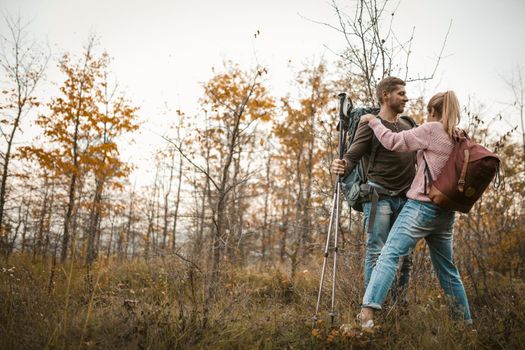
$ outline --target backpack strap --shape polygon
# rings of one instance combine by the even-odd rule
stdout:
[[[377,208],[377,203],[379,199],[379,195],[377,191],[374,186],[370,186],[370,190],[371,208],[369,215],[369,220],[367,229],[367,233],[371,233],[373,229]],[[373,134],[372,143],[372,149],[368,165],[366,172],[366,178],[368,182],[368,176],[369,170],[373,167],[377,153],[378,149],[379,149],[380,143],[375,134]]]
[[[369,219],[367,227],[367,233],[371,233],[373,229],[375,217],[377,210],[377,204],[379,200],[380,196],[385,196],[395,197],[400,195],[405,190],[395,191],[391,191],[384,188],[377,184],[364,183],[360,186],[361,192],[363,197],[368,197],[371,203],[371,207],[369,215]]]
[[[464,160],[461,172],[460,178],[458,182],[458,188],[459,192],[463,192],[464,191],[465,181],[466,174],[469,160],[470,156],[469,151],[468,149],[464,149]]]
[[[406,121],[410,124],[412,128],[416,128],[418,125],[414,119],[408,116],[404,115],[400,116],[400,118]]]
[[[433,180],[428,164],[424,155],[423,153],[423,158],[425,163],[425,167],[424,186],[424,194],[427,195],[428,195],[428,187],[432,184]]]
[[[374,165],[377,152],[380,146],[380,143],[374,133],[372,136],[372,146],[367,168],[365,175],[365,176],[368,180],[368,174],[370,170],[373,166]]]
[[[371,195],[371,207],[369,215],[367,229],[366,233],[372,233],[373,231],[374,223],[377,210],[377,204],[379,199],[379,195],[377,191],[372,186]]]

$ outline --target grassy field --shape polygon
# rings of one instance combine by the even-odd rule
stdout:
[[[0,263],[0,349],[305,349],[525,349],[525,283],[520,280],[509,280],[496,274],[489,274],[485,283],[477,285],[467,279],[466,286],[475,320],[474,328],[467,328],[450,320],[435,278],[414,278],[409,289],[409,306],[404,308],[388,304],[378,318],[379,326],[373,333],[354,332],[344,336],[338,332],[338,324],[351,322],[358,311],[361,292],[360,276],[351,276],[343,264],[338,278],[337,297],[339,313],[333,328],[327,318],[329,295],[323,297],[321,320],[313,329],[311,321],[315,308],[319,275],[317,262],[312,262],[312,268],[302,270],[292,279],[278,268],[238,269],[231,268],[223,271],[220,285],[210,300],[206,296],[207,278],[199,269],[176,258],[129,262],[105,261],[96,263],[90,270],[80,265],[65,264],[53,270],[49,261],[32,261],[29,257],[16,255]]]

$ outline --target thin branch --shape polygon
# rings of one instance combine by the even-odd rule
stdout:
[[[407,57],[405,63],[405,76],[404,78],[405,82],[408,78],[409,66],[409,60],[411,53],[412,42],[413,42],[415,30],[415,25],[412,30],[411,36],[408,42],[409,44],[407,52]]]
[[[173,146],[184,158],[185,159],[200,172],[213,183],[215,189],[219,190],[220,187],[217,184],[214,179],[210,176],[208,172],[195,163],[186,155],[178,144],[177,144],[169,138],[154,131],[147,128],[144,128],[147,130],[162,138]]]
[[[427,77],[414,79],[408,79],[407,82],[422,81],[430,80],[433,79],[442,58],[443,58],[443,54],[450,32],[452,25],[453,20],[450,20],[449,26],[448,28],[439,54],[435,65],[431,75]]]
[[[325,26],[338,32],[347,35],[345,34],[349,34],[343,29],[345,28],[341,29],[331,24],[324,22],[314,20],[310,18],[304,16],[299,13],[298,14],[299,16],[304,19],[313,23]]]
[[[174,255],[178,257],[182,260],[188,263],[197,269],[201,274],[203,273],[200,267],[194,262],[188,259],[179,253],[179,252],[181,248],[180,247],[177,251],[173,252],[173,256]]]

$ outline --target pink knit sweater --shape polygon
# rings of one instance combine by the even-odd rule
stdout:
[[[395,133],[390,130],[383,125],[377,117],[368,123],[381,143],[386,149],[399,152],[404,152],[417,151],[417,169],[415,177],[407,194],[408,198],[426,202],[430,202],[429,196],[425,194],[425,158],[429,167],[432,178],[436,180],[443,168],[453,148],[453,142],[445,131],[441,122],[427,122],[418,127],[413,129]]]

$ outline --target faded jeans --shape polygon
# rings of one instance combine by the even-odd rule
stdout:
[[[365,290],[368,284],[374,267],[384,245],[387,240],[390,231],[393,225],[406,202],[406,197],[387,197],[380,199],[377,203],[377,209],[373,225],[373,229],[371,233],[367,233],[366,249],[364,267]],[[409,282],[411,266],[411,258],[410,254],[402,258],[400,275],[397,281],[397,287],[394,288],[392,297],[396,299],[404,293]],[[371,202],[364,202],[363,207],[365,222],[365,228],[368,232],[368,225],[371,208]]]
[[[461,278],[453,260],[453,236],[454,212],[440,208],[433,204],[409,199],[403,208],[391,231],[371,276],[363,300],[363,306],[379,310],[395,277],[399,257],[406,256],[421,238],[425,239],[429,248],[431,260],[441,286],[445,293],[447,302],[450,308],[454,319],[462,319],[471,324],[471,315],[467,298]]]

